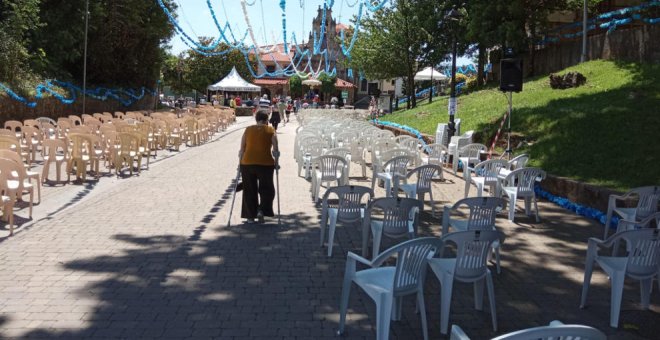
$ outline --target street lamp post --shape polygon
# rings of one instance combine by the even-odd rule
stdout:
[[[453,37],[452,62],[451,75],[451,85],[449,102],[448,107],[449,114],[448,137],[449,140],[456,132],[455,123],[455,113],[457,105],[456,100],[456,62],[457,56],[458,40],[456,32],[456,27],[459,20],[461,19],[462,15],[459,11],[455,9],[451,9],[447,16],[448,19],[454,22]]]
[[[82,114],[86,114],[86,87],[87,65],[87,55],[88,33],[89,7],[89,0],[87,0],[85,4],[85,22],[84,39],[83,74],[83,81],[82,96],[83,94],[82,103]]]

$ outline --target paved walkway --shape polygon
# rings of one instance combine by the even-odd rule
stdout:
[[[352,226],[339,226],[333,258],[327,258],[319,245],[319,211],[311,202],[308,182],[296,175],[296,165],[291,155],[296,123],[282,127],[278,133],[283,151],[280,187],[282,226],[271,220],[265,225],[241,225],[238,197],[231,228],[227,228],[232,185],[236,173],[237,153],[242,128],[253,122],[239,117],[239,123],[216,137],[216,141],[161,158],[139,176],[120,179],[108,177],[82,185],[43,188],[43,204],[36,206],[33,220],[21,219],[15,236],[3,238],[0,244],[0,338],[76,338],[309,339],[335,338],[338,321],[338,306],[346,251],[360,251],[360,233]],[[539,203],[543,222],[538,224],[520,214],[515,225],[503,218],[498,219],[507,238],[502,248],[502,273],[494,276],[500,332],[493,334],[487,305],[484,312],[474,310],[470,285],[455,286],[450,323],[460,324],[475,340],[518,329],[546,324],[555,319],[595,326],[614,338],[653,338],[659,331],[660,294],[653,292],[651,311],[640,310],[638,285],[631,281],[625,288],[620,330],[609,328],[609,285],[601,270],[595,272],[587,310],[578,309],[587,237],[602,235],[602,227],[545,202]],[[368,297],[354,287],[351,297],[346,339],[375,339],[375,307]],[[403,320],[392,324],[392,339],[421,339],[419,316],[415,314],[413,298],[404,302]],[[428,275],[425,290],[431,338],[439,339],[439,287],[434,275]],[[448,183],[436,183],[437,208],[463,196],[463,180],[448,174]],[[439,235],[439,221],[425,212],[421,235]],[[350,183],[368,185],[368,180],[353,176]],[[358,166],[353,166],[352,175],[358,176]]]

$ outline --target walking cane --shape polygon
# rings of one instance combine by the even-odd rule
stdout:
[[[227,227],[231,227],[231,218],[232,216],[235,199],[236,194],[238,186],[240,179],[241,172],[240,171],[240,165],[239,165],[234,185],[234,189],[232,195],[232,200]]]
[[[280,169],[279,162],[279,157],[275,167],[276,175],[276,181],[277,199],[278,219],[278,226],[282,225],[281,224],[281,220],[280,203],[280,199],[279,180],[279,167]]]

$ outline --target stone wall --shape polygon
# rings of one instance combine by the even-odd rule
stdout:
[[[0,96],[0,123],[4,124],[6,120],[17,120],[22,121],[26,119],[33,119],[39,117],[48,117],[56,120],[60,117],[65,117],[69,115],[80,115],[82,112],[82,101],[80,98],[73,104],[67,105],[54,98],[46,98],[38,101],[36,108],[30,108],[25,105],[6,96]],[[109,100],[103,101],[86,98],[86,113],[88,114],[104,112],[150,110],[154,109],[156,104],[156,98],[152,96],[146,95],[142,99],[127,107],[115,100]]]
[[[541,182],[541,188],[556,196],[564,197],[573,202],[597,209],[603,212],[607,212],[608,201],[611,194],[621,194],[620,192],[614,191],[609,189],[588,184],[569,179],[548,174],[547,178]]]

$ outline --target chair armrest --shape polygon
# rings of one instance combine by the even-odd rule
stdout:
[[[349,251],[347,254],[347,261],[359,262],[368,266],[373,267],[374,267],[372,262],[359,255]]]
[[[462,329],[460,326],[456,325],[452,325],[451,329],[450,340],[470,340],[470,339]]]

